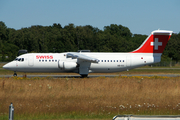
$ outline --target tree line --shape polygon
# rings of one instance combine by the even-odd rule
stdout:
[[[26,28],[22,28],[18,30],[12,28],[8,28],[3,21],[0,21],[0,61],[10,61],[16,58],[19,49],[25,49],[29,52],[46,53],[50,52],[54,53],[69,52],[69,51],[74,52],[85,49],[94,52],[129,52],[134,50],[138,48],[147,37],[147,35],[136,34],[132,34],[128,27],[122,26],[123,25],[112,24],[109,26],[104,26],[104,29],[102,30],[99,29],[90,25],[82,26],[75,26],[74,24],[70,24],[63,27],[59,24],[55,23],[51,26],[43,26],[37,25]],[[164,51],[162,57],[163,60],[173,60],[177,61],[180,60],[180,33],[176,34],[173,34]]]

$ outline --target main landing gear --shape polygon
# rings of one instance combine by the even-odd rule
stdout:
[[[88,74],[84,74],[82,75],[81,73],[81,78],[87,78],[88,76]]]

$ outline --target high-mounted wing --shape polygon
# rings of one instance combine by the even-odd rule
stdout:
[[[66,57],[67,55],[67,58],[78,59],[79,59],[87,61],[94,63],[98,63],[99,61],[99,60],[88,56],[81,53],[67,53]]]

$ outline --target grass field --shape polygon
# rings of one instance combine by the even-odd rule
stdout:
[[[145,66],[143,69],[136,69],[128,71],[117,73],[107,73],[110,74],[119,75],[118,77],[110,78],[101,77],[93,78],[54,78],[50,77],[42,78],[37,77],[35,78],[23,78],[19,77],[5,78],[0,78],[0,120],[8,120],[8,107],[12,101],[15,109],[15,119],[21,120],[25,120],[27,119],[31,120],[38,119],[42,120],[59,119],[64,119],[68,120],[77,119],[81,120],[85,119],[102,120],[112,119],[113,116],[120,114],[148,115],[179,115],[180,111],[180,77],[160,77],[156,76],[158,74],[180,74],[180,69],[167,69],[167,67],[163,69],[148,69],[152,67]],[[147,77],[133,76],[132,77],[120,76],[122,74],[150,74],[156,75],[151,77]],[[13,74],[13,72],[0,68],[0,75],[9,75]],[[63,73],[27,73],[27,75],[34,74],[38,74],[61,75],[65,73]],[[68,75],[76,75],[73,73],[66,73]],[[18,73],[18,75],[22,75],[25,73]],[[180,67],[176,66],[175,68],[180,68]],[[1,68],[3,64],[0,64]],[[105,73],[101,73],[102,76]],[[98,74],[92,73],[96,75]]]
[[[151,115],[178,115],[180,112],[180,77],[136,77],[121,77],[107,78],[103,77],[91,78],[62,78],[54,79],[50,77],[44,78],[17,78],[19,77],[11,78],[0,78],[0,119],[8,119],[8,107],[12,101],[15,109],[15,119],[21,120],[26,119],[96,119],[112,119],[112,117],[118,114]]]

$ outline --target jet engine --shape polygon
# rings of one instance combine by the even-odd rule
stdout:
[[[59,68],[66,70],[72,70],[76,68],[77,67],[77,63],[73,62],[69,62],[59,61]]]

